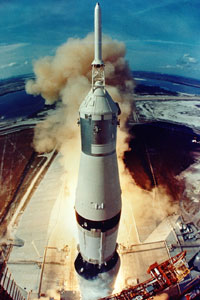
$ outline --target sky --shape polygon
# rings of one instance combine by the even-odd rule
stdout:
[[[199,0],[122,0],[99,0],[102,10],[102,25],[103,33],[109,35],[113,38],[124,42],[126,46],[126,57],[132,70],[136,71],[140,70],[179,75],[200,79],[200,7]],[[93,31],[93,17],[96,1],[90,0],[36,0],[32,1],[28,0],[0,0],[0,79],[29,73],[33,72],[33,65],[34,61],[41,57],[48,55],[54,55],[56,48],[67,41],[69,37],[82,38]]]

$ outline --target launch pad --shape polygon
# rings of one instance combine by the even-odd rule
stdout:
[[[66,199],[65,188],[63,181],[59,180],[56,183],[57,187],[52,200],[52,206],[50,216],[47,208],[50,203],[50,196],[43,196],[43,204],[44,209],[41,210],[41,201],[35,202],[36,197],[43,191],[44,184],[48,186],[56,171],[61,179],[64,172],[59,162],[59,154],[49,168],[43,180],[38,187],[35,196],[33,195],[20,221],[15,234],[26,242],[23,247],[14,247],[8,261],[8,267],[19,286],[29,294],[29,300],[34,299],[39,296],[47,296],[52,290],[57,292],[61,299],[80,299],[80,288],[76,272],[74,268],[74,260],[77,254],[76,243],[73,230],[70,227],[71,220],[66,225],[65,220],[64,213],[68,206],[63,199]],[[119,292],[127,286],[135,285],[150,278],[146,271],[150,265],[156,261],[160,263],[179,253],[182,250],[187,250],[187,262],[198,252],[199,247],[199,243],[198,239],[192,242],[192,247],[188,247],[188,242],[183,239],[186,233],[182,232],[180,225],[182,221],[180,216],[175,215],[165,218],[155,229],[155,224],[146,228],[145,234],[149,237],[142,243],[138,242],[139,234],[138,236],[137,225],[133,221],[133,215],[130,211],[130,203],[124,202],[124,207],[121,218],[122,224],[119,231],[118,246],[118,251],[121,263],[114,289],[115,293]],[[102,291],[99,298],[105,296]],[[69,215],[74,211],[72,206]],[[29,231],[31,226],[32,230],[31,237]],[[33,217],[38,221],[34,224]],[[55,190],[54,185],[50,188]],[[131,210],[135,211],[133,205]],[[199,237],[197,231],[195,236]],[[177,287],[175,292],[179,292]],[[128,233],[127,228],[131,229]],[[30,211],[32,216],[30,219]]]

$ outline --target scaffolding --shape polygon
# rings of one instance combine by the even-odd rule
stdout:
[[[147,273],[151,275],[151,278],[148,280],[135,286],[128,287],[128,288],[121,291],[120,293],[103,298],[98,300],[120,300],[124,299],[129,300],[139,300],[148,299],[167,288],[179,282],[185,278],[190,272],[188,268],[187,263],[185,259],[186,251],[184,251],[164,262],[160,264],[156,262],[148,268]]]

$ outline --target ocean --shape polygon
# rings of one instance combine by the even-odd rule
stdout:
[[[191,95],[200,95],[200,80],[189,78],[178,76],[163,74],[155,73],[151,72],[135,71],[134,73],[133,71],[133,76],[137,85],[139,84],[140,85],[160,88],[165,90],[166,92],[169,91],[173,92],[186,94]]]
[[[35,96],[29,95],[23,90],[24,91],[19,91],[6,94],[0,97],[0,120],[20,118],[27,118],[40,111],[44,108],[44,99],[40,96]]]

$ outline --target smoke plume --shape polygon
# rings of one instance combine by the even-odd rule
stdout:
[[[169,298],[168,294],[164,293],[159,295],[158,295],[152,298],[155,300],[168,300]]]
[[[26,88],[26,92],[35,95],[41,95],[45,100],[46,104],[51,104],[56,103],[56,108],[54,114],[49,116],[35,127],[35,132],[33,144],[37,152],[48,152],[55,148],[62,153],[62,163],[68,176],[67,181],[69,189],[69,194],[73,194],[77,179],[80,151],[80,130],[77,125],[78,111],[81,103],[91,87],[91,63],[93,60],[93,34],[90,34],[83,39],[70,39],[63,45],[58,48],[54,57],[44,57],[35,62],[34,67],[35,79],[27,81]],[[147,194],[135,185],[129,172],[125,167],[123,160],[124,152],[128,150],[128,130],[126,130],[126,124],[127,118],[130,114],[133,106],[133,97],[134,83],[131,72],[125,58],[125,45],[121,42],[114,40],[107,36],[103,36],[103,59],[105,63],[106,88],[114,100],[119,103],[122,113],[120,116],[120,130],[118,130],[118,137],[117,148],[122,195],[125,202],[134,201],[135,209],[137,214],[142,216],[142,220],[146,217],[152,217],[153,210],[148,208],[151,201],[152,194]],[[159,217],[162,210],[166,214],[168,204],[168,200],[164,190],[160,190],[162,195],[162,208],[157,210]],[[134,239],[134,234],[131,233],[131,242],[135,243],[140,241]]]
[[[29,80],[26,84],[26,92],[35,95],[41,95],[45,100],[46,104],[57,103],[54,114],[49,116],[35,127],[35,132],[33,144],[37,152],[47,152],[57,148],[62,154],[63,158],[62,163],[67,171],[70,175],[69,182],[76,182],[76,178],[78,173],[78,158],[80,154],[80,140],[79,129],[77,125],[78,111],[81,103],[91,87],[91,63],[93,60],[93,34],[89,34],[84,39],[70,39],[64,44],[59,47],[53,57],[44,57],[34,63],[35,80]],[[126,122],[134,104],[133,93],[134,87],[134,83],[130,69],[125,59],[125,47],[124,43],[114,40],[107,36],[103,36],[103,59],[105,63],[106,88],[114,100],[119,103],[122,112],[120,116],[120,129],[118,133],[117,151],[119,160],[120,178],[122,191],[127,199],[135,199],[137,215],[143,215],[144,220],[144,207],[148,207],[145,213],[151,217],[153,213],[148,204],[154,196],[154,191],[148,194],[144,191],[136,187],[130,175],[123,162],[124,152],[129,148],[128,141],[129,137],[126,128]],[[170,199],[163,188],[161,186],[157,192],[162,200],[159,204],[155,203],[157,205],[156,214],[162,217],[173,211]]]
[[[107,296],[108,295],[112,294],[114,281],[115,281],[115,277],[110,274],[106,273],[101,273],[103,274],[99,274],[97,278],[93,280],[88,280],[81,278],[79,278],[79,284],[82,298],[81,296],[81,299],[84,300],[96,300]]]
[[[26,85],[26,92],[35,95],[41,95],[45,100],[47,104],[52,104],[58,102],[57,108],[55,114],[49,117],[43,122],[37,125],[35,131],[34,144],[36,151],[41,152],[49,151],[55,148],[60,149],[65,144],[67,140],[76,140],[79,130],[76,124],[76,120],[78,117],[78,110],[80,105],[90,88],[91,83],[91,63],[93,59],[93,35],[90,34],[83,39],[70,39],[63,45],[58,48],[54,57],[45,57],[35,62],[34,67],[34,72],[36,76],[36,80],[29,80]],[[103,42],[103,58],[106,65],[106,81],[107,89],[115,101],[120,102],[122,111],[121,122],[123,128],[127,116],[130,112],[130,104],[132,100],[132,95],[134,84],[132,77],[125,58],[125,47],[123,43],[114,40],[104,35]]]

